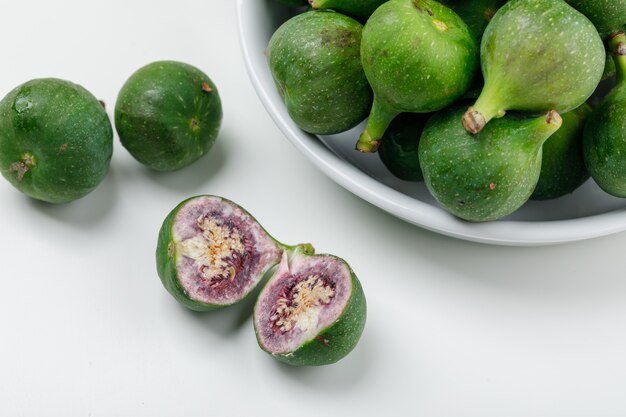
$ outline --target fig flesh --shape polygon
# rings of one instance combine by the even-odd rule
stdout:
[[[562,120],[558,113],[551,111],[546,115],[536,118],[519,119],[508,116],[495,120],[474,136],[465,130],[460,120],[463,113],[463,107],[448,109],[433,116],[429,121],[422,135],[419,147],[419,155],[425,182],[431,193],[442,207],[457,217],[474,222],[497,220],[515,211],[528,200],[536,185],[540,174],[543,143],[561,126]]]
[[[229,200],[216,196],[202,195],[183,201],[167,216],[160,230],[156,254],[158,274],[165,288],[175,299],[188,308],[199,311],[206,311],[230,305],[243,299],[262,279],[269,269],[279,263],[283,251],[292,251],[296,248],[279,243],[268,234],[253,217],[242,208]],[[301,245],[298,250],[313,254],[311,245]]]
[[[279,27],[270,40],[267,50],[270,68],[275,82],[292,120],[304,131],[315,134],[333,134],[343,132],[357,125],[367,116],[372,100],[372,92],[361,66],[360,51],[362,25],[354,19],[332,11],[309,11],[292,18]]]
[[[463,116],[463,123],[468,132],[477,133],[493,118],[503,116],[508,109],[534,113],[544,113],[552,109],[564,113],[581,105],[591,96],[601,79],[605,64],[605,52],[603,43],[594,26],[586,17],[561,0],[511,0],[498,11],[485,30],[481,44],[481,62],[485,85],[477,101]]]
[[[590,177],[584,163],[582,142],[585,123],[592,110],[588,104],[584,104],[578,108],[562,115],[563,123],[560,129],[543,144],[541,172],[537,185],[531,197],[534,200],[543,200],[557,198],[573,192]]]
[[[626,198],[626,35],[622,32],[617,32],[609,41],[609,47],[614,58],[617,76],[617,84],[594,110],[587,123],[584,134],[584,157],[586,165],[595,182],[605,191],[614,196]]]
[[[374,91],[374,101],[366,127],[357,144],[357,150],[364,152],[375,152],[385,131],[393,119],[401,112],[427,113],[439,110],[451,104],[465,93],[474,78],[478,63],[478,47],[467,26],[455,12],[433,0],[390,0],[379,7],[368,20],[364,28],[361,49],[361,57],[366,75]]]
[[[260,293],[254,311],[254,324],[259,346],[278,360],[294,366],[316,366],[334,363],[346,356],[356,345],[363,331],[366,315],[366,304],[363,292],[359,281],[347,263],[341,259],[331,255],[307,255],[297,251],[290,257],[284,252],[280,264]]]

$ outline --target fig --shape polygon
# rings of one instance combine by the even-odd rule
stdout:
[[[354,19],[332,11],[308,11],[292,18],[279,27],[270,40],[267,51],[271,72],[290,116],[301,129],[312,134],[334,134],[348,130],[365,119],[372,101],[372,93],[360,63],[360,50],[362,25]]]
[[[602,38],[606,38],[613,33],[619,31],[623,31],[626,26],[626,0],[565,0],[573,7],[586,16],[596,27]]]
[[[220,97],[216,86],[208,76],[196,67],[178,61],[157,61],[140,68],[126,81],[118,95],[115,108],[115,124],[121,143],[136,160],[150,168],[159,171],[174,171],[188,166],[210,151],[216,140],[220,129],[222,118],[222,109]]]
[[[609,41],[609,47],[614,58],[616,68],[617,84],[593,111],[586,125],[584,133],[583,150],[585,163],[591,175],[597,184],[609,194],[619,197],[626,197],[626,35],[622,32],[617,32]]]
[[[417,113],[400,113],[391,123],[383,136],[378,152],[380,159],[390,172],[397,178],[407,181],[422,181],[423,177],[419,161],[418,147],[420,138],[425,125],[431,114]]]
[[[481,44],[481,62],[485,85],[477,101],[463,116],[463,124],[469,133],[478,133],[492,118],[503,116],[506,111],[513,110],[534,113],[544,113],[552,109],[564,113],[581,105],[591,96],[601,79],[605,64],[605,52],[603,43],[594,26],[586,17],[561,0],[511,0],[500,8],[485,30]]]
[[[218,196],[202,195],[185,200],[172,210],[164,221],[159,234],[156,255],[158,275],[167,291],[179,302],[188,308],[198,311],[207,311],[231,305],[243,299],[261,281],[268,270],[280,262],[282,253],[298,250],[304,253],[313,253],[313,249],[310,245],[288,246],[280,243],[271,237],[249,213],[233,202]]]
[[[379,7],[368,20],[364,28],[361,49],[362,60],[365,73],[374,91],[374,100],[367,124],[356,146],[362,152],[376,152],[385,131],[393,119],[401,112],[427,113],[439,110],[451,104],[465,93],[470,86],[478,65],[478,47],[467,26],[455,12],[433,0],[390,0]]]
[[[537,118],[517,118],[509,116],[494,120],[475,136],[467,132],[461,122],[464,107],[453,107],[433,116],[426,125],[419,146],[419,156],[425,182],[429,190],[442,207],[457,217],[474,222],[497,220],[515,211],[528,200],[536,185],[540,174],[543,143],[563,124],[560,115],[554,111]]]
[[[47,78],[28,81],[8,93],[0,102],[0,172],[17,189],[32,198],[52,203],[65,203],[84,197],[99,185],[108,171],[113,149],[113,130],[106,112],[101,104],[91,93],[81,86],[65,80]]]
[[[313,9],[331,9],[354,18],[362,22],[366,21],[379,6],[388,0],[308,0]]]
[[[536,188],[531,196],[532,200],[543,200],[557,198],[572,192],[584,183],[589,177],[583,158],[583,135],[585,123],[592,110],[588,104],[584,104],[576,109],[562,115],[563,122],[561,128],[543,144],[541,172]]]
[[[479,45],[485,29],[499,8],[506,3],[506,0],[475,0],[471,1],[463,0],[441,0],[440,2],[456,12],[464,21],[468,26],[477,43]]]
[[[283,251],[281,263],[261,291],[254,309],[254,325],[259,345],[262,349],[280,361],[295,366],[316,366],[334,363],[347,355],[356,345],[364,328],[366,316],[366,303],[361,284],[347,263],[340,258],[330,255],[308,255],[296,250],[291,257]]]

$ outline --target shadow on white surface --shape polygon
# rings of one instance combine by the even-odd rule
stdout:
[[[210,152],[189,166],[174,172],[160,172],[152,170],[146,167],[142,170],[146,178],[161,186],[177,191],[183,191],[189,194],[197,194],[202,187],[213,178],[218,171],[222,168],[227,157],[225,146],[222,142],[230,140],[222,131],[216,142]]]
[[[70,225],[81,228],[88,228],[96,226],[99,223],[111,212],[116,203],[118,195],[118,183],[119,177],[113,166],[111,166],[106,176],[100,185],[88,195],[78,200],[69,203],[61,204],[51,204],[23,196],[26,201],[25,207],[46,216]]]

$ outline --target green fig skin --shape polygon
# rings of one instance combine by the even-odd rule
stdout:
[[[497,220],[514,212],[528,200],[536,185],[540,174],[543,144],[560,126],[562,121],[558,113],[552,111],[538,118],[520,119],[509,116],[495,120],[474,136],[466,131],[461,122],[462,108],[451,108],[437,114],[430,119],[422,135],[419,148],[419,155],[426,185],[439,204],[453,215],[472,222],[480,222]]]
[[[321,366],[333,364],[347,356],[357,345],[363,332],[366,323],[367,309],[366,299],[360,281],[345,260],[335,256],[326,254],[310,255],[301,255],[296,253],[296,256],[314,256],[318,258],[324,258],[333,259],[343,264],[349,270],[351,285],[351,293],[347,302],[337,319],[317,333],[313,338],[304,341],[301,345],[289,352],[275,353],[264,344],[260,324],[264,306],[261,305],[266,291],[273,282],[274,276],[269,278],[259,296],[254,311],[254,325],[258,344],[261,349],[279,361],[292,366]]]
[[[613,196],[626,198],[626,37],[622,31],[609,40],[609,45],[615,60],[617,76],[617,84],[594,110],[587,123],[584,134],[584,157],[586,165],[596,183],[605,191]]]
[[[378,7],[388,0],[309,0],[309,2],[314,9],[331,9],[354,18],[364,23]]]
[[[480,44],[483,34],[487,26],[499,8],[505,4],[507,0],[475,0],[471,1],[463,0],[442,0],[441,3],[456,12],[464,21],[468,26],[477,44]]]
[[[386,131],[381,142],[378,152],[380,159],[390,172],[396,177],[403,180],[412,182],[423,181],[423,177],[419,161],[419,141],[423,130],[431,114],[413,113],[402,113],[393,120]]]
[[[543,144],[541,173],[536,187],[531,197],[534,200],[544,200],[557,198],[573,192],[585,182],[589,177],[583,158],[583,134],[586,121],[592,111],[591,107],[587,104],[583,104],[582,106],[563,115],[563,123],[560,129]]]
[[[363,67],[374,92],[374,101],[366,127],[357,144],[357,150],[364,152],[375,152],[385,131],[394,117],[403,112],[427,113],[437,111],[453,103],[469,89],[477,69],[478,61],[478,47],[467,26],[455,12],[437,2],[430,0],[391,0],[379,7],[368,20],[364,28],[361,52]]]
[[[0,172],[15,188],[32,198],[51,203],[67,203],[83,197],[96,188],[107,174],[113,150],[113,129],[107,113],[99,101],[87,89],[71,82],[54,78],[31,80],[15,88],[0,101]]]
[[[481,62],[485,85],[477,101],[464,116],[463,121],[468,132],[477,133],[494,117],[502,117],[508,109],[537,114],[554,109],[560,113],[564,113],[580,106],[590,97],[602,78],[606,61],[604,45],[593,24],[583,15],[561,0],[512,0],[500,8],[486,29],[481,44]]]
[[[621,31],[626,27],[626,0],[565,0],[573,7],[583,14],[595,25],[602,38],[606,38],[614,32]]]
[[[200,195],[186,199],[176,206],[166,217],[160,229],[157,242],[156,259],[157,273],[164,287],[172,297],[182,305],[191,310],[202,312],[210,311],[229,306],[242,300],[260,283],[265,280],[265,276],[273,267],[279,263],[282,250],[290,253],[297,250],[306,254],[314,254],[314,248],[309,244],[305,244],[293,246],[284,245],[276,240],[263,228],[258,223],[254,217],[235,203],[222,197],[207,195]],[[259,276],[252,278],[255,282],[242,294],[237,298],[232,299],[224,303],[208,303],[193,297],[183,286],[178,268],[180,257],[186,256],[181,252],[179,243],[176,238],[174,230],[174,223],[178,214],[185,206],[201,199],[220,200],[224,206],[234,208],[244,214],[250,221],[258,225],[269,241],[273,243],[276,254],[272,263]]]
[[[278,89],[285,103],[290,116],[301,129],[312,134],[336,134],[350,129],[358,124],[366,117],[372,102],[372,92],[364,73],[360,60],[360,49],[362,25],[354,19],[332,11],[309,11],[292,18],[279,27],[270,40],[267,51],[271,71]]]
[[[157,61],[144,66],[131,75],[119,92],[115,108],[115,125],[121,143],[138,162],[156,171],[171,171],[178,170],[190,165],[209,152],[215,143],[220,130],[223,115],[221,101],[217,88],[210,78],[199,69],[185,63],[173,61]]]

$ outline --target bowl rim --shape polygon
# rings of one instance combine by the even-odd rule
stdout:
[[[254,64],[248,40],[252,36],[245,25],[246,13],[248,9],[245,4],[259,0],[236,0],[236,9],[240,48],[242,52],[248,75],[258,97],[274,122],[292,145],[329,178],[358,197],[407,222],[437,233],[465,240],[488,244],[514,246],[527,246],[546,245],[577,241],[603,236],[626,230],[626,207],[588,216],[569,219],[538,221],[500,220],[494,222],[472,223],[458,219],[442,209],[413,198],[378,181],[337,155],[314,136],[301,131],[293,122],[282,117],[270,92],[266,89]]]

